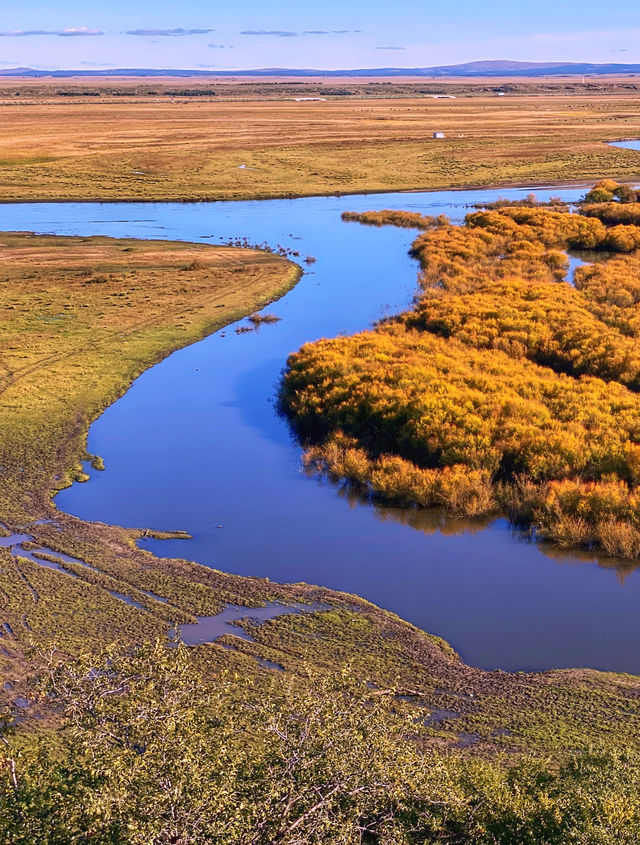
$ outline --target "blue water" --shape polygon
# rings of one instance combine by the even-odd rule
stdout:
[[[640,139],[636,139],[634,140],[628,140],[612,142],[610,146],[614,146],[626,149],[635,150],[640,150]]]
[[[416,288],[417,265],[406,254],[415,233],[391,228],[375,229],[340,221],[342,210],[400,208],[462,219],[472,203],[530,193],[526,190],[413,193],[250,202],[183,204],[27,204],[0,206],[0,228],[67,234],[156,237],[213,243],[237,236],[283,244],[317,259],[294,290],[267,310],[283,319],[252,333],[236,334],[233,326],[173,355],[144,374],[90,429],[89,450],[104,457],[106,472],[88,469],[92,480],[61,492],[57,506],[84,519],[159,529],[184,529],[195,537],[190,541],[145,541],[143,545],[161,556],[182,556],[226,571],[286,582],[304,581],[356,593],[447,639],[466,661],[482,667],[527,670],[579,666],[640,672],[640,574],[566,556],[521,541],[501,519],[486,527],[443,520],[438,514],[374,507],[348,498],[340,487],[304,476],[300,469],[300,450],[274,411],[273,400],[286,356],[308,340],[361,330],[386,313],[407,307]],[[537,190],[539,197],[561,194],[569,201],[580,197],[584,188]]]

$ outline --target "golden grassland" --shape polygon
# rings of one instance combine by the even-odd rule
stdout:
[[[640,152],[607,147],[607,141],[640,136],[640,108],[637,92],[527,93],[527,88],[512,96],[476,95],[438,101],[428,95],[398,98],[392,84],[388,98],[333,97],[324,102],[296,102],[289,100],[219,100],[212,98],[136,98],[133,102],[80,97],[80,102],[50,101],[42,97],[5,97],[0,106],[0,122],[6,130],[0,139],[0,200],[192,200],[258,198],[356,192],[465,187],[463,186],[594,179],[603,176],[632,180],[640,177]],[[435,129],[446,132],[445,140],[433,140]]]
[[[516,523],[535,527],[538,534],[565,545],[599,547],[610,555],[628,559],[640,558],[640,397],[638,254],[640,228],[632,224],[606,227],[588,205],[589,217],[555,209],[507,207],[468,214],[464,227],[456,227],[439,217],[412,245],[423,269],[415,309],[356,336],[309,344],[291,358],[282,396],[298,430],[313,446],[308,455],[309,464],[347,478],[386,501],[423,507],[442,506],[469,515],[506,510]],[[576,270],[574,287],[566,284],[567,261],[561,250],[571,248],[630,254]],[[388,212],[388,221],[397,223],[398,212]],[[375,217],[379,226],[386,212]]]
[[[635,677],[574,670],[532,675],[485,671],[464,665],[447,644],[359,598],[307,585],[278,585],[267,580],[230,575],[180,559],[162,560],[135,546],[143,531],[86,523],[54,510],[49,495],[77,472],[89,423],[124,390],[135,375],[168,352],[257,307],[286,290],[298,279],[297,267],[266,253],[180,244],[6,234],[2,236],[1,314],[0,331],[4,381],[0,401],[2,486],[0,520],[9,530],[26,529],[37,545],[70,555],[93,568],[65,562],[57,572],[0,547],[0,670],[9,687],[2,689],[5,700],[21,695],[30,666],[29,647],[47,648],[53,641],[67,655],[117,642],[125,646],[164,636],[174,624],[218,612],[226,602],[256,607],[268,601],[320,601],[332,607],[327,611],[278,618],[258,626],[244,622],[255,642],[226,637],[219,643],[198,647],[195,654],[204,667],[228,668],[244,675],[260,672],[256,658],[267,658],[302,676],[308,665],[322,671],[350,662],[359,676],[377,685],[393,685],[412,694],[403,708],[442,708],[458,713],[420,729],[424,742],[443,748],[456,747],[466,734],[473,734],[471,753],[492,755],[496,750],[562,754],[596,743],[623,750],[638,742],[637,723],[627,715],[637,709],[639,681]],[[20,715],[22,724],[41,726],[48,714],[37,705]],[[124,603],[109,591],[120,593],[140,603],[142,610]]]

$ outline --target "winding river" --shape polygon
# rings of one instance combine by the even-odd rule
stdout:
[[[0,206],[0,228],[51,233],[181,239],[214,244],[235,237],[281,244],[316,258],[296,288],[267,310],[282,320],[251,332],[236,333],[234,325],[174,354],[145,373],[90,429],[89,450],[104,457],[106,472],[89,469],[90,481],[64,490],[57,498],[58,507],[84,519],[159,529],[184,529],[194,536],[190,541],[143,541],[156,555],[186,557],[221,570],[289,582],[306,581],[357,594],[448,640],[467,662],[481,667],[526,670],[582,666],[640,673],[640,572],[524,542],[502,518],[485,525],[445,519],[441,514],[378,508],[349,497],[341,487],[306,477],[300,468],[300,451],[272,402],[287,355],[308,340],[364,329],[377,317],[407,307],[415,290],[417,267],[406,253],[415,232],[390,228],[377,229],[341,222],[341,211],[396,208],[463,219],[469,204],[502,196],[519,197],[529,190],[459,191],[199,204],[24,204]],[[541,199],[555,193],[571,201],[584,191],[579,188],[536,190]]]

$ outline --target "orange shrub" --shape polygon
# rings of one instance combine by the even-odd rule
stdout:
[[[632,224],[609,227],[599,218],[530,205],[488,209],[468,214],[464,226],[430,222],[411,248],[421,264],[420,291],[413,310],[381,323],[372,331],[309,344],[290,357],[280,399],[300,437],[310,446],[306,461],[334,475],[351,479],[367,494],[402,504],[422,507],[443,506],[454,513],[489,514],[499,503],[515,522],[535,525],[540,534],[565,545],[601,545],[609,554],[640,555],[640,423],[640,271],[640,228]],[[563,250],[574,247],[630,252],[629,256],[577,269],[574,288],[564,281],[567,265]],[[403,215],[387,211],[356,216],[366,221],[403,222]]]

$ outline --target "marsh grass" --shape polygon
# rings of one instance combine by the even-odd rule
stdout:
[[[437,218],[423,215],[419,213],[387,209],[379,211],[355,212],[346,211],[342,213],[341,219],[346,222],[354,222],[375,227],[390,226],[401,228],[418,229],[426,230],[432,228],[436,223]],[[446,217],[440,217],[441,222],[447,222]]]
[[[610,520],[598,523],[596,527],[596,536],[599,543],[606,552],[612,557],[634,560],[640,556],[640,531],[628,521]]]
[[[640,228],[632,223],[607,226],[598,218],[528,203],[470,213],[463,227],[426,217],[411,251],[421,264],[420,289],[413,310],[378,323],[373,331],[307,344],[289,359],[281,394],[282,406],[309,450],[306,464],[359,485],[370,497],[405,506],[442,507],[457,515],[478,516],[503,508],[514,522],[563,547],[598,548],[612,556],[635,559],[640,555],[640,446],[637,421],[640,415],[640,286]],[[601,250],[605,255],[632,253],[577,270],[574,287],[566,284],[566,248]],[[404,214],[385,211],[347,216],[362,223],[406,225]],[[615,181],[604,185],[617,190]]]

